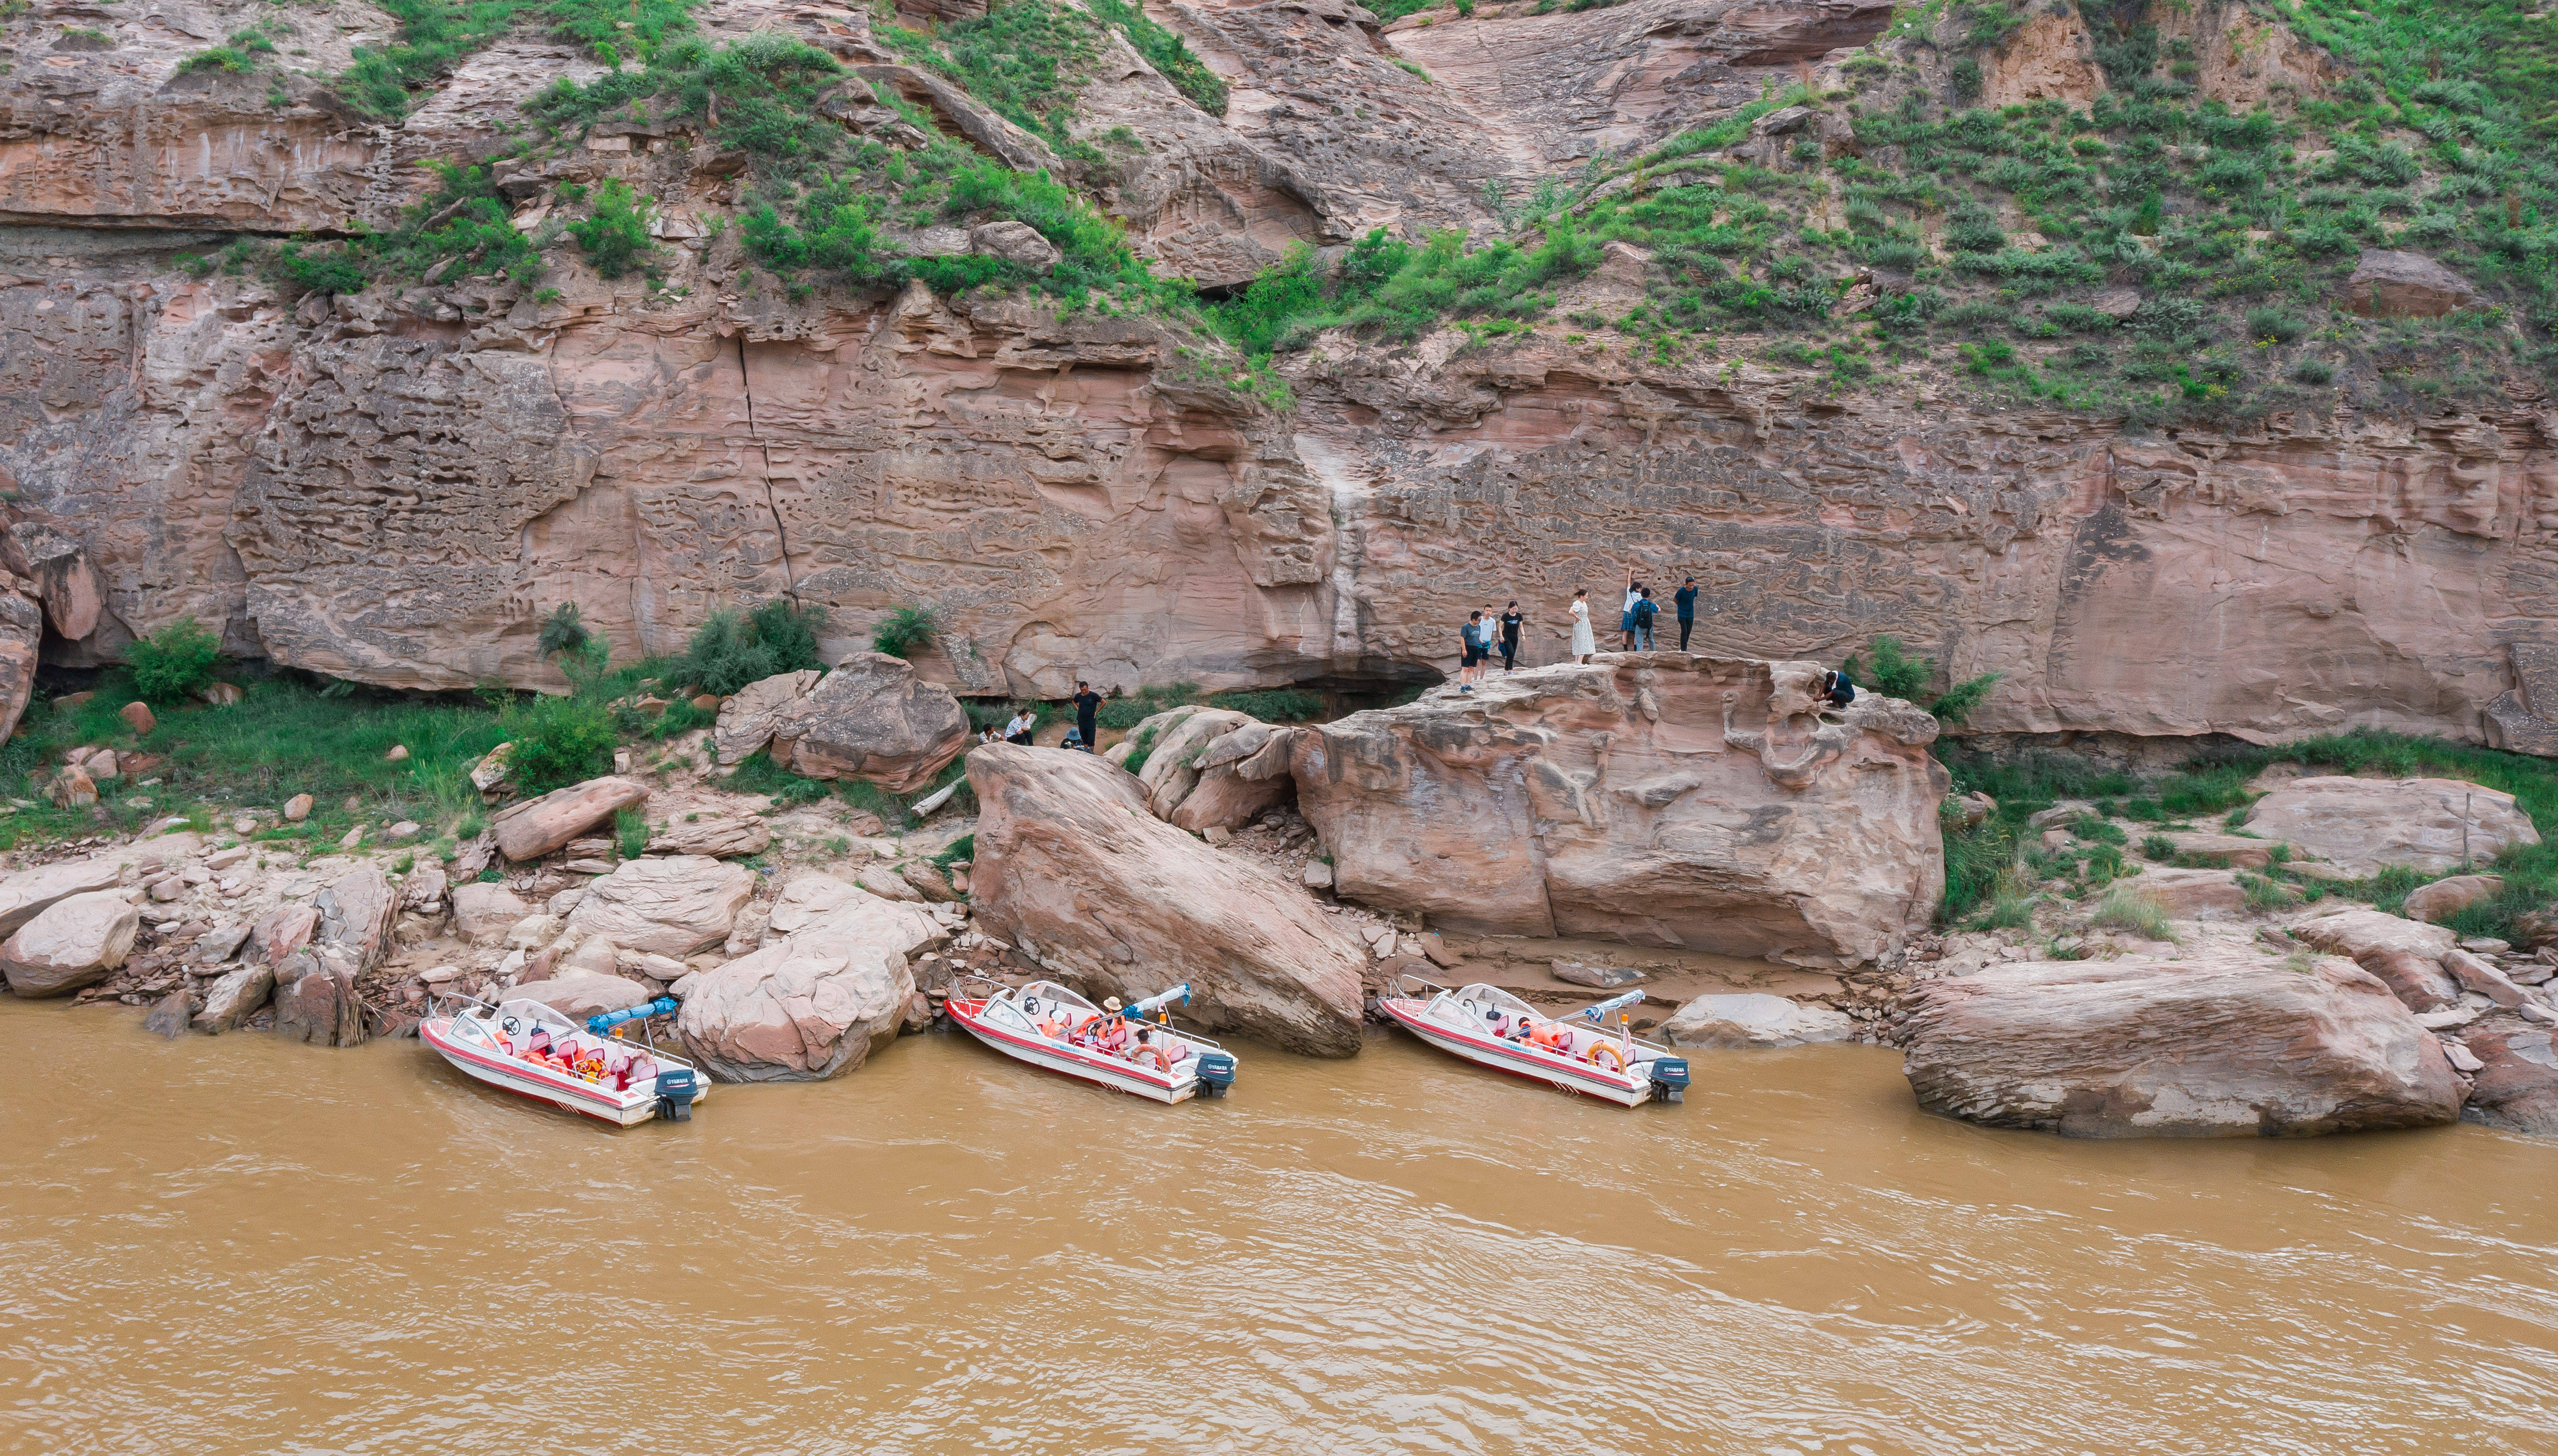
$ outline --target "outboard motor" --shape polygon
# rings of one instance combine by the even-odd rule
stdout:
[[[1683,1102],[1683,1094],[1690,1081],[1689,1063],[1683,1058],[1660,1057],[1643,1064],[1648,1070],[1655,1095],[1659,1100],[1674,1104]]]
[[[675,1122],[689,1122],[691,1116],[690,1107],[700,1094],[697,1074],[693,1068],[662,1065],[656,1079],[656,1117]]]
[[[1237,1065],[1235,1057],[1225,1052],[1204,1051],[1197,1058],[1195,1074],[1202,1096],[1210,1098],[1223,1097],[1236,1077]]]

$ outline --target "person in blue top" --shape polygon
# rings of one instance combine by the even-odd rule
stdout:
[[[1686,577],[1683,587],[1673,595],[1673,598],[1679,630],[1678,651],[1688,652],[1690,635],[1693,629],[1696,602],[1699,595],[1695,577]]]
[[[1657,614],[1657,604],[1653,601],[1648,588],[1640,588],[1634,609],[1634,651],[1655,651],[1654,625]]]

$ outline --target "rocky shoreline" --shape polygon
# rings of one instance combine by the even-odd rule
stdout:
[[[2459,792],[2467,854],[2537,838],[2506,796],[2467,783],[2269,775],[2248,826],[2169,841],[2183,862],[2126,873],[2079,932],[1929,930],[1944,872],[1938,807],[1954,812],[1926,714],[1868,694],[1842,712],[1817,701],[1810,664],[1610,653],[1312,726],[1267,725],[1230,710],[1186,706],[1150,717],[1102,754],[989,743],[966,754],[972,799],[896,830],[834,798],[795,807],[735,789],[724,772],[785,724],[839,761],[920,784],[971,744],[947,690],[902,678],[897,692],[826,693],[801,673],[730,697],[715,726],[622,754],[622,772],[539,795],[510,796],[504,744],[474,775],[497,806],[484,833],[438,856],[413,823],[354,828],[327,854],[258,837],[311,811],[306,797],[128,839],[76,841],[0,865],[0,969],[17,994],[140,1006],[159,1034],[266,1032],[326,1046],[413,1034],[433,995],[533,997],[576,1017],[676,997],[673,1037],[720,1081],[810,1080],[853,1072],[887,1039],[928,1026],[955,977],[1063,978],[1091,994],[1143,995],[1187,980],[1197,1023],[1304,1055],[1355,1055],[1379,994],[1401,977],[1491,982],[1557,1009],[1642,986],[1641,1030],[1700,1052],[1856,1041],[1900,1048],[1921,1107],[1980,1123],[2087,1135],[2284,1135],[2471,1120],[2558,1135],[2558,945],[2517,948],[2376,909],[2283,901],[2244,865],[2283,866],[2298,883],[2351,873],[2328,855],[2446,867],[2447,842],[2424,808]],[[2065,803],[2043,834],[2100,844],[2141,828]],[[2491,888],[2480,874],[2432,881],[2408,908],[2441,916]],[[638,813],[644,845],[613,834]]]

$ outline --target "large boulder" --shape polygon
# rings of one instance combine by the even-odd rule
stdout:
[[[566,929],[581,939],[600,935],[626,950],[683,958],[724,944],[756,884],[753,870],[704,857],[677,856],[630,860],[593,883],[568,917]]]
[[[753,683],[721,702],[711,739],[719,762],[732,765],[765,749],[773,737],[777,717],[812,690],[823,676],[815,669],[806,669],[768,677]]]
[[[44,910],[71,896],[114,888],[122,878],[123,861],[115,857],[98,857],[20,871],[0,879],[0,937],[14,933]]]
[[[946,943],[948,932],[924,908],[880,899],[845,883],[811,875],[793,884],[791,931],[750,954],[684,981],[675,1028],[687,1051],[716,1078],[726,1081],[821,1080],[862,1065],[873,1051],[896,1036],[917,990],[909,958]]]
[[[2404,251],[2364,249],[2345,284],[2341,304],[2348,311],[2371,318],[2434,318],[2479,305],[2480,297],[2473,284],[2444,265],[2425,255]]]
[[[455,932],[472,945],[485,946],[501,943],[509,930],[532,913],[532,906],[500,883],[472,881],[455,887],[452,892]]]
[[[35,584],[51,625],[60,636],[75,642],[90,636],[106,609],[107,590],[82,542],[45,522],[29,519],[12,523],[0,537],[0,563]]]
[[[2465,852],[2472,862],[2485,863],[2507,844],[2537,845],[2541,840],[2531,821],[2508,794],[2462,780],[2442,778],[2376,779],[2329,776],[2291,780],[2259,798],[2247,813],[2247,828],[2268,838],[2289,841],[2354,874],[2367,876],[2396,863],[2435,873],[2461,865]]]
[[[263,964],[240,966],[218,978],[206,989],[203,1005],[192,1021],[196,1029],[209,1034],[218,1034],[236,1029],[252,1014],[264,1007],[271,995],[275,981],[273,968]]]
[[[1301,808],[1334,859],[1335,891],[1346,898],[1426,915],[1433,924],[1478,934],[1586,937],[1832,967],[1890,958],[1926,927],[1944,883],[1938,811],[1949,777],[1929,752],[1936,720],[1907,703],[1864,695],[1842,713],[1823,708],[1816,665],[1633,654],[1496,675],[1471,695],[1435,694],[1402,708],[1364,712],[1293,733],[1292,766]]]
[[[771,756],[775,762],[804,776],[824,779],[853,778],[872,782],[897,795],[925,788],[971,741],[967,717],[947,687],[919,678],[910,662],[881,653],[860,651],[840,662],[811,692],[775,714]]]
[[[1924,981],[1905,999],[1905,1071],[1922,1108],[1988,1125],[2047,1129],[2079,1136],[2286,1136],[2442,1124],[2458,1119],[2464,1090],[2441,1046],[2377,978],[2343,960],[2319,957],[2303,971],[2269,955],[2234,949],[2172,962],[2132,957],[2108,962],[2027,962],[1993,966],[1971,976]]]
[[[2464,1117],[2487,1125],[2543,1136],[2558,1136],[2558,1048],[2553,1047],[2551,1027],[2505,1011],[2489,1012],[2462,1032],[2464,1045],[2485,1064],[2476,1074]]]
[[[1826,1006],[1797,1003],[1785,997],[1766,993],[1704,994],[1688,1000],[1661,1028],[1661,1039],[1674,1046],[1708,1048],[1771,1048],[1852,1040],[1856,1023],[1843,1013]]]
[[[67,994],[101,980],[123,965],[139,932],[140,912],[118,892],[98,891],[65,897],[26,922],[0,945],[0,970],[13,993],[29,998]]]
[[[2147,865],[2137,873],[2114,882],[2108,893],[2143,898],[2159,906],[2170,918],[2182,920],[2240,920],[2250,914],[2245,893],[2231,869]]]
[[[2407,918],[2428,923],[2438,923],[2502,890],[2504,882],[2502,876],[2489,874],[2464,874],[2450,876],[2418,886],[2404,896],[2403,909]]]
[[[38,603],[13,590],[0,588],[0,742],[12,735],[30,701],[34,688],[44,616]]]
[[[1295,730],[1271,726],[1235,711],[1188,706],[1150,717],[1135,728],[1125,741],[1132,746],[1119,762],[1144,752],[1137,774],[1147,790],[1150,811],[1173,826],[1196,833],[1214,827],[1233,829],[1295,796],[1289,772],[1287,746]]]
[[[1348,1056],[1359,1049],[1363,951],[1329,920],[1304,891],[1252,861],[1222,853],[1152,817],[1140,781],[1091,754],[1053,748],[987,743],[967,757],[969,780],[981,807],[975,833],[971,893],[978,928],[1017,944],[1090,995],[1145,996],[1187,981],[1194,991],[1186,1015],[1213,1029],[1235,1029],[1303,1054]]]
[[[2458,982],[2441,964],[2444,957],[2456,949],[2457,937],[2451,930],[2395,916],[2365,906],[2331,911],[2302,920],[2289,927],[2292,935],[2312,947],[2348,958],[2386,984],[2408,1007],[2419,1012],[2444,1009],[2458,1003]]]
[[[260,918],[251,929],[248,939],[247,960],[275,967],[311,942],[320,925],[321,914],[314,906],[287,903],[276,907]]]
[[[621,810],[644,804],[649,790],[636,779],[610,776],[575,784],[508,807],[491,822],[490,830],[498,852],[510,860],[532,860],[609,822]]]

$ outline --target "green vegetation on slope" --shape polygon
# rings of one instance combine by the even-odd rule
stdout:
[[[624,58],[644,59],[663,38],[689,30],[692,0],[381,0],[380,8],[398,24],[399,38],[388,46],[359,48],[338,85],[348,101],[377,116],[396,117],[408,110],[411,91],[447,74],[464,57],[490,44],[522,19],[539,17],[559,37],[582,44],[604,63],[618,66]]]
[[[1090,0],[1080,9],[1044,0],[1012,0],[977,17],[947,25],[931,36],[886,23],[874,30],[906,60],[941,71],[1009,120],[1048,141],[1063,156],[1096,165],[1106,159],[1096,148],[1069,136],[1075,95],[1101,52],[1101,26],[1113,27],[1168,80],[1209,114],[1224,114],[1226,87],[1178,37],[1123,0]]]
[[[2008,763],[1941,741],[1937,752],[1953,774],[1953,795],[1985,792],[1998,802],[1998,813],[1968,830],[1950,815],[1945,825],[1947,878],[1938,924],[2013,925],[2036,884],[2057,878],[2063,891],[2084,895],[2137,867],[2126,862],[2119,828],[2082,815],[2078,844],[2052,852],[2033,845],[2026,820],[2061,799],[2089,799],[2101,816],[2164,825],[2206,822],[2242,809],[2257,796],[2248,781],[2269,764],[2293,761],[2324,772],[2455,777],[2511,793],[2543,837],[2540,845],[2510,847],[2486,867],[2506,878],[2503,891],[2446,921],[2463,934],[2515,938],[2515,918],[2558,905],[2558,762],[2447,741],[2374,730],[2359,730],[2197,760],[2178,773],[2142,777],[2060,754],[2034,754]],[[2297,903],[2336,894],[2396,912],[2409,889],[2460,870],[2426,873],[2395,867],[2366,879],[2339,884],[2303,877],[2285,868],[2279,860],[2250,892],[2270,903]],[[2144,855],[2159,860],[2173,848],[2163,835],[2144,840]]]

